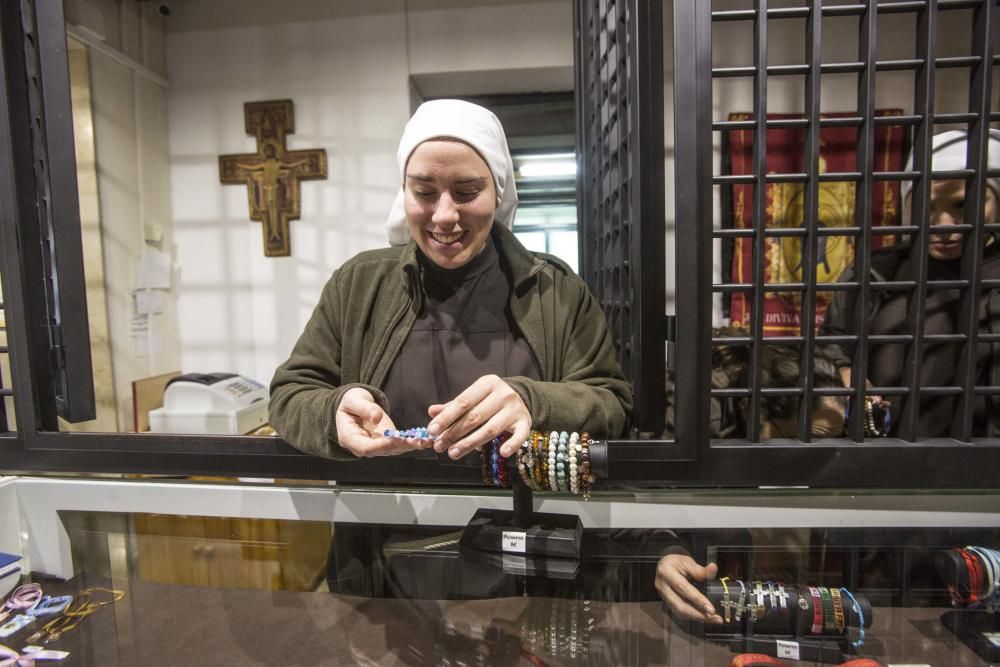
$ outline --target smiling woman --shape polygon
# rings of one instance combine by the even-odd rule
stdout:
[[[404,192],[406,217],[410,232],[422,252],[432,261],[443,268],[457,268],[466,264],[483,250],[489,237],[496,205],[496,192],[489,168],[476,151],[465,143],[443,139],[424,142],[412,154],[407,166]]]
[[[503,129],[495,115],[483,107],[456,100],[438,100],[423,104],[407,124],[397,153],[401,188],[386,224],[391,248],[362,253],[335,271],[289,360],[276,371],[271,387],[270,419],[286,441],[308,453],[334,458],[415,453],[428,449],[458,460],[499,437],[503,456],[513,455],[533,430],[587,431],[597,439],[623,435],[631,408],[631,392],[618,365],[602,311],[579,276],[554,256],[527,251],[510,231],[518,202],[512,161]],[[426,424],[430,438],[387,437],[386,432]]]

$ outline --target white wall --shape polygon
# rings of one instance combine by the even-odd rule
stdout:
[[[118,406],[118,429],[127,431],[132,425],[132,381],[176,369],[180,363],[175,308],[176,290],[165,294],[163,313],[151,317],[148,335],[140,338],[132,337],[132,290],[135,285],[135,260],[144,247],[143,223],[159,223],[164,227],[165,247],[171,244],[169,188],[166,146],[165,90],[117,61],[97,51],[90,51],[93,111],[106,282],[107,306],[111,332],[112,356]]]
[[[290,351],[331,272],[358,251],[385,246],[383,224],[399,183],[394,150],[411,109],[410,75],[424,76],[434,90],[417,90],[421,95],[439,94],[446,73],[475,72],[480,88],[474,91],[451,90],[444,94],[501,92],[494,88],[507,68],[572,71],[571,6],[570,1],[506,3],[384,0],[365,2],[298,4],[278,24],[271,21],[268,1],[220,2],[239,15],[220,13],[220,3],[178,1],[167,37],[169,144],[174,238],[179,269],[178,312],[184,372],[234,371],[266,383]],[[296,131],[288,137],[289,148],[326,148],[329,178],[302,184],[302,218],[291,222],[292,257],[264,258],[259,223],[249,221],[246,187],[219,184],[218,155],[256,151],[255,140],[244,132],[243,103],[284,97],[294,101]],[[523,78],[525,90],[539,89],[530,76]],[[500,22],[502,16],[517,16],[515,21]]]
[[[114,0],[64,0],[67,31],[73,43],[86,49],[90,83],[89,99],[96,159],[96,193],[86,164],[81,164],[81,192],[86,204],[81,210],[85,216],[84,235],[99,226],[101,242],[84,244],[87,274],[103,265],[105,303],[98,303],[91,290],[89,308],[92,320],[106,310],[111,350],[111,369],[95,353],[95,381],[98,400],[107,393],[109,377],[114,386],[116,429],[120,431],[132,429],[132,381],[178,368],[180,362],[174,299],[176,292],[167,294],[162,313],[151,317],[150,335],[139,341],[132,337],[132,291],[135,259],[144,247],[143,223],[160,223],[167,246],[171,243],[168,157],[166,147],[166,99],[164,25],[152,4]],[[102,420],[75,427],[89,430],[114,428]],[[92,342],[100,342],[102,336],[92,322]],[[96,195],[98,212],[89,204]],[[92,255],[103,251],[103,258]]]

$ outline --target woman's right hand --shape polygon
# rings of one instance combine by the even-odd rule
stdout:
[[[718,569],[714,562],[702,567],[691,556],[684,554],[671,554],[661,558],[657,567],[655,586],[660,596],[668,605],[673,613],[680,618],[714,624],[722,624],[723,620],[707,597],[691,583],[691,579],[703,582],[715,578]]]
[[[335,417],[338,442],[343,448],[360,457],[369,457],[393,455],[432,447],[432,441],[428,440],[389,438],[384,436],[385,430],[395,430],[395,425],[382,408],[378,405],[369,391],[360,387],[354,387],[346,392],[341,399]]]

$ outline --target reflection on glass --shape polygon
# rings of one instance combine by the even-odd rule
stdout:
[[[74,576],[64,582],[41,575],[29,575],[48,595],[73,595],[96,585],[125,592],[115,604],[98,610],[46,648],[66,651],[83,664],[190,664],[218,655],[222,663],[307,664],[584,664],[607,665],[728,664],[747,638],[796,640],[804,650],[819,640],[841,649],[846,657],[865,657],[883,661],[962,665],[982,664],[981,644],[951,627],[957,613],[972,624],[997,595],[978,584],[979,602],[970,602],[965,556],[989,566],[992,550],[974,546],[996,544],[1000,536],[995,529],[922,528],[834,529],[779,529],[750,526],[733,530],[694,530],[671,536],[702,561],[718,564],[718,575],[705,584],[721,618],[730,623],[694,625],[660,601],[654,585],[655,570],[666,542],[653,530],[587,530],[588,545],[575,577],[509,573],[503,561],[484,563],[457,548],[456,528],[353,525],[369,553],[356,567],[377,584],[375,593],[354,596],[328,592],[325,580],[282,576],[295,558],[314,567],[324,553],[287,535],[318,536],[310,544],[322,548],[329,524],[190,517],[68,512],[64,521],[74,556]],[[795,596],[811,586],[827,590],[845,588],[863,604],[866,616],[864,642],[845,598],[846,628],[831,622],[814,632],[810,604],[805,615]],[[755,613],[757,599],[747,596],[739,606],[739,581],[752,592],[759,583],[765,597]],[[35,628],[29,627],[9,638],[8,645],[20,647]],[[175,641],[179,635],[203,638],[199,644]],[[795,631],[774,633],[786,621]],[[782,591],[794,604],[782,606]]]

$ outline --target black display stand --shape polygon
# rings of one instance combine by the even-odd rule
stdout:
[[[559,514],[534,512],[532,493],[515,469],[511,475],[513,482],[513,511],[481,508],[476,513],[463,532],[460,544],[462,548],[527,558],[536,557],[579,560],[583,534],[582,524],[578,516]],[[515,559],[508,559],[519,567],[528,568],[527,562]],[[550,566],[546,569],[563,572],[573,568]]]
[[[515,554],[480,550],[473,548],[461,548],[461,555],[464,562],[472,563],[492,569],[501,571],[507,575],[538,577],[553,580],[575,580],[580,572],[581,564],[577,559]]]
[[[748,610],[741,611],[740,620],[736,619],[735,609],[731,609],[728,624],[705,626],[705,639],[727,644],[733,652],[758,653],[778,657],[838,664],[855,653],[848,632],[830,629],[819,635],[810,634],[813,617],[813,600],[806,586],[785,586],[786,603],[772,606],[770,596],[764,597],[764,604],[755,618]],[[705,593],[724,619],[726,618],[723,603],[725,596],[721,582],[715,580],[707,583]],[[850,602],[844,600],[845,629],[852,630],[859,628],[862,621]],[[872,608],[864,595],[854,595],[863,615],[865,629],[872,624]],[[740,591],[739,585],[731,582],[729,586],[729,601],[736,601]],[[805,596],[800,599],[799,590],[805,590]]]
[[[978,655],[985,660],[991,662],[1000,661],[1000,615],[993,611],[987,610],[957,609],[943,613],[941,622]]]
[[[959,608],[945,613],[941,616],[941,622],[979,656],[989,662],[1000,661],[1000,615],[994,610],[970,608]],[[964,561],[957,551],[951,550],[942,550],[934,554],[934,566],[941,580],[962,596],[967,596],[971,593],[969,579]],[[973,591],[979,595],[982,591]]]

